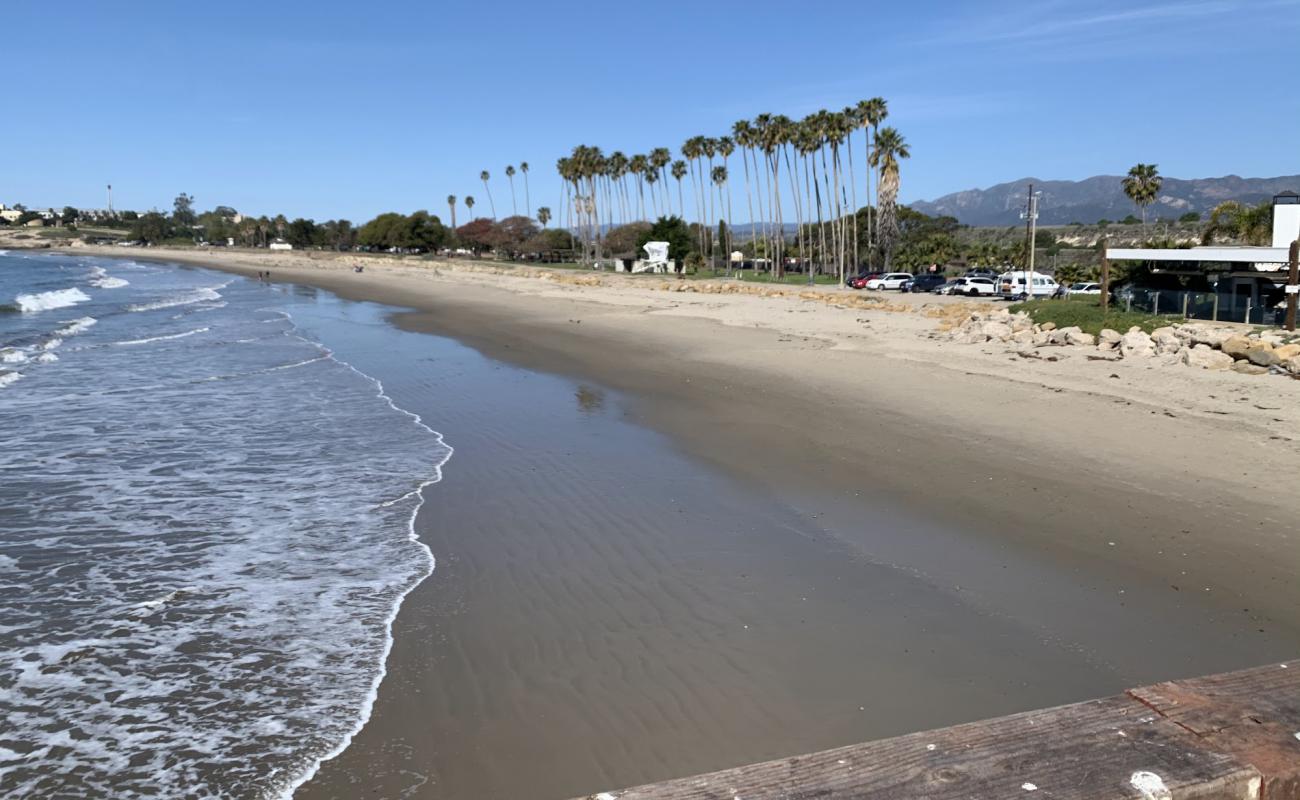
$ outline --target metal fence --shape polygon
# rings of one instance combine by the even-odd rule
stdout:
[[[1148,312],[1153,315],[1180,316],[1184,318],[1266,325],[1282,325],[1284,310],[1279,306],[1248,294],[1146,289],[1132,289],[1116,298],[1126,310]]]

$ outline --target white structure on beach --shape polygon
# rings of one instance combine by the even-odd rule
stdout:
[[[629,269],[633,273],[641,273],[645,272],[658,273],[668,272],[670,268],[670,263],[668,259],[669,242],[648,242],[642,246],[647,254],[647,258],[634,261]],[[621,261],[617,271],[623,271]]]
[[[277,240],[272,242],[268,245],[268,249],[281,251],[288,250],[293,250],[293,245],[282,240]]]
[[[1243,269],[1246,264],[1254,271],[1264,273],[1279,273],[1289,264],[1289,246],[1300,237],[1300,196],[1293,192],[1285,192],[1274,197],[1272,239],[1271,246],[1203,246],[1188,248],[1107,248],[1105,254],[1108,259],[1160,262],[1192,263],[1206,265],[1225,265],[1235,269]]]
[[[1238,298],[1245,304],[1247,317],[1252,309],[1261,309],[1268,296],[1276,294],[1278,285],[1287,282],[1289,275],[1289,250],[1292,242],[1300,240],[1300,196],[1293,192],[1285,192],[1273,197],[1273,226],[1270,246],[1237,246],[1213,245],[1188,248],[1106,248],[1104,255],[1109,261],[1137,261],[1151,264],[1153,272],[1189,275],[1204,275],[1222,286],[1218,291],[1231,297],[1235,308]]]

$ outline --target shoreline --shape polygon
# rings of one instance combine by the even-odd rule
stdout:
[[[1297,403],[1264,401],[1268,391],[1299,398],[1289,381],[1173,373],[1150,381],[1150,368],[1111,364],[1027,365],[921,339],[933,321],[919,314],[845,308],[800,298],[702,295],[540,280],[500,272],[375,259],[363,274],[351,273],[341,259],[258,259],[259,254],[93,254],[181,262],[250,276],[270,267],[273,280],[313,285],[349,298],[409,309],[392,315],[399,328],[455,338],[496,361],[595,382],[629,396],[631,421],[667,435],[684,453],[825,522],[826,534],[868,560],[911,571],[972,607],[1062,639],[1125,685],[1246,666],[1283,654],[1300,633],[1300,613],[1295,610],[1295,535],[1286,528],[1300,508],[1294,493],[1267,484],[1300,473],[1295,441],[1270,439],[1271,418],[1294,422]],[[1235,391],[1257,412],[1221,420],[1219,393]],[[1201,652],[1257,628],[1268,632],[1234,652]],[[1198,459],[1192,448],[1230,437],[1235,446]],[[1199,387],[1213,402],[1189,395],[1172,403],[1186,386]],[[1085,431],[1061,427],[1060,419],[1088,420]],[[1129,619],[1131,606],[1153,620],[1138,625]],[[361,735],[385,727],[380,711]],[[1132,646],[1128,657],[1110,642],[1117,637]],[[920,526],[904,519],[900,509],[925,518]],[[1187,617],[1162,627],[1160,614]],[[303,796],[327,796],[309,782]],[[1190,620],[1219,628],[1203,634]],[[1117,373],[1125,391],[1106,383]],[[1011,409],[1006,419],[988,409]],[[331,763],[343,768],[348,752]]]

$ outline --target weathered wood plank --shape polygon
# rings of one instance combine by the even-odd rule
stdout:
[[[1201,746],[1200,740],[1169,719],[1125,694],[1115,697],[936,730],[628,789],[589,795],[589,800],[788,800],[872,800],[1042,797],[1054,800],[1095,800],[1099,798],[1176,798],[1180,800],[1257,798],[1260,774],[1233,757]]]
[[[1233,673],[1162,683],[1131,690],[1128,694],[1197,738],[1203,746],[1233,756],[1240,762],[1254,767],[1262,776],[1261,797],[1271,800],[1300,800],[1300,662],[1289,662]]]

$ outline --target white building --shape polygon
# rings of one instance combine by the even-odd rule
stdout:
[[[1271,246],[1227,246],[1213,245],[1188,248],[1106,248],[1105,257],[1111,261],[1134,261],[1147,263],[1153,272],[1180,275],[1204,275],[1216,285],[1219,294],[1230,296],[1234,312],[1239,302],[1244,309],[1260,310],[1269,296],[1276,296],[1277,290],[1271,286],[1285,283],[1289,276],[1289,251],[1291,243],[1300,239],[1300,196],[1293,192],[1285,192],[1274,197]],[[1251,314],[1251,321],[1266,321],[1263,315],[1258,320]]]
[[[10,223],[16,222],[16,220],[25,212],[3,205],[5,204],[0,204],[0,218]]]

